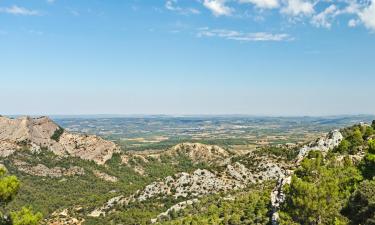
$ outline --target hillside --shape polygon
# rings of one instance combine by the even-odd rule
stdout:
[[[333,131],[316,140],[301,145],[267,146],[253,150],[239,151],[214,145],[184,142],[164,150],[152,151],[125,151],[112,142],[99,137],[68,132],[46,117],[36,118],[25,117],[14,119],[0,117],[0,149],[1,163],[21,180],[22,185],[19,194],[7,207],[10,211],[26,204],[43,213],[45,224],[246,224],[358,224],[356,216],[362,206],[355,198],[363,193],[361,187],[370,185],[374,171],[372,156],[375,146],[372,140],[375,131],[371,126],[364,124]],[[360,224],[371,224],[374,213],[371,208],[363,219]],[[358,202],[355,209],[349,202]],[[324,200],[326,196],[330,196],[328,202]],[[312,203],[305,206],[306,201]]]

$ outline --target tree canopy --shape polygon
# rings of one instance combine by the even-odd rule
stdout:
[[[8,175],[6,170],[4,167],[0,167],[0,202],[2,210],[0,217],[0,224],[9,225],[35,225],[39,224],[40,220],[42,219],[42,215],[39,213],[34,214],[30,208],[23,207],[20,211],[10,212],[10,216],[6,215],[4,208],[10,201],[12,201],[17,194],[20,188],[20,182],[17,177]]]

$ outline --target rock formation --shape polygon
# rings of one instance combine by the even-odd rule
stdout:
[[[310,151],[320,151],[324,153],[329,152],[327,151],[336,147],[340,144],[343,139],[343,135],[337,130],[332,130],[334,131],[329,132],[326,136],[322,137],[317,140],[312,142],[307,145],[303,146],[299,151],[296,162],[296,168],[303,159],[307,156]],[[288,171],[288,173],[282,174],[279,178],[276,186],[271,193],[272,218],[271,222],[274,225],[278,225],[279,214],[278,212],[281,204],[285,201],[285,195],[283,192],[283,186],[291,182],[292,171]]]
[[[64,130],[47,117],[32,118],[30,117],[23,117],[15,119],[11,119],[6,117],[0,117],[0,157],[6,157],[12,154],[16,151],[24,147],[28,148],[34,152],[38,152],[42,148],[47,149],[60,156],[71,156],[78,157],[85,160],[91,160],[99,164],[103,164],[112,157],[113,153],[118,152],[119,148],[112,142],[104,140],[99,137],[91,135],[83,135],[70,133]]]
[[[57,167],[49,168],[43,164],[39,164],[35,166],[30,165],[27,163],[22,161],[17,160],[13,161],[15,167],[16,165],[18,170],[30,175],[43,177],[47,177],[56,178],[64,176],[69,176],[84,175],[85,173],[83,168],[76,166],[75,166],[68,168]]]

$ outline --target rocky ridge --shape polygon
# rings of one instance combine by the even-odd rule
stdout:
[[[47,117],[32,118],[30,117],[22,117],[14,119],[0,116],[0,157],[6,157],[25,147],[29,148],[32,152],[38,152],[43,148],[47,149],[60,156],[71,156],[78,157],[85,160],[91,160],[98,164],[103,164],[112,157],[113,153],[119,152],[119,147],[112,142],[104,140],[102,138],[92,135],[88,135],[74,134],[64,130]]]
[[[269,180],[277,179],[285,174],[284,165],[266,157],[260,157],[256,159],[256,169],[252,168],[248,168],[240,162],[232,162],[231,158],[225,159],[226,164],[220,163],[223,169],[219,171],[203,169],[198,169],[190,173],[182,172],[151,183],[141,190],[139,190],[129,197],[119,196],[113,198],[109,200],[102,206],[93,210],[89,215],[93,217],[96,217],[110,213],[118,206],[123,206],[135,201],[142,202],[154,198],[164,198],[168,196],[172,197],[176,199],[180,197],[185,198],[197,198],[214,193],[225,192],[242,189],[251,184],[260,183]],[[212,149],[212,146],[206,146],[202,144],[192,144],[187,145],[203,150]],[[147,160],[147,156],[142,156],[143,160]],[[171,150],[166,151],[169,155]],[[195,152],[198,150],[189,150],[191,151]],[[131,160],[127,156],[126,160]],[[175,151],[176,147],[171,149]],[[228,152],[228,157],[230,156]]]

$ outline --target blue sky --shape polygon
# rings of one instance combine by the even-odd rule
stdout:
[[[374,95],[375,73],[375,1],[338,0],[136,0],[0,0],[0,114],[240,114],[263,115],[319,115],[375,113]]]

